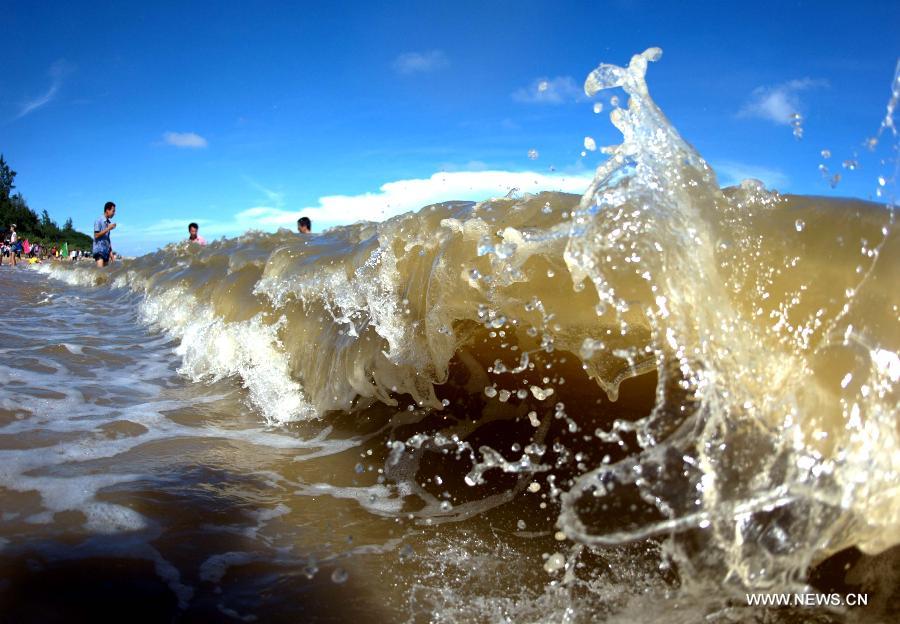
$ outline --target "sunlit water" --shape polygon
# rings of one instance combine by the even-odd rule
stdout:
[[[620,88],[630,97],[627,108],[612,107],[611,118],[624,136],[583,197],[555,193],[433,206],[377,224],[359,224],[312,236],[252,233],[203,248],[176,246],[102,270],[66,263],[0,272],[6,306],[0,329],[4,363],[0,401],[0,611],[15,621],[111,614],[132,619],[456,621],[893,621],[897,614],[900,525],[897,383],[900,378],[897,270],[900,253],[892,209],[865,202],[779,195],[751,181],[722,191],[706,162],[675,131],[649,97],[643,73],[660,52],[651,49],[626,68],[604,65],[588,77],[586,91]],[[767,610],[746,605],[745,592],[868,592],[868,608]]]

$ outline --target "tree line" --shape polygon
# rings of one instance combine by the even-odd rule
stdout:
[[[8,231],[10,224],[15,224],[19,240],[27,239],[32,243],[38,243],[46,247],[68,243],[69,249],[90,249],[92,242],[91,236],[74,229],[72,219],[68,218],[62,227],[52,220],[46,209],[39,215],[28,206],[26,200],[19,191],[14,193],[16,172],[9,167],[2,154],[0,154],[0,230]]]

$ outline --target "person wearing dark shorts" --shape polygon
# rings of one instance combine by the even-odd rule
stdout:
[[[110,235],[111,231],[116,228],[117,224],[111,221],[116,212],[116,205],[112,202],[107,202],[104,207],[104,216],[96,220],[94,226],[94,232],[92,250],[93,257],[98,267],[104,267],[109,264],[113,257]]]
[[[2,255],[10,257],[12,266],[15,266],[17,262],[17,257],[21,252],[20,246],[21,244],[18,240],[15,223],[9,225],[8,240],[4,240],[5,246]]]

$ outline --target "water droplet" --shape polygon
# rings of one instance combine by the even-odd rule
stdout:
[[[797,219],[795,222],[795,228],[797,232],[802,232],[805,228],[805,222],[801,219]]]
[[[347,581],[349,575],[347,571],[342,568],[335,568],[331,576],[331,580],[336,584],[342,584]]]
[[[532,482],[528,487],[529,492],[535,493],[539,491],[540,491],[541,487],[540,483],[538,482]]]
[[[495,397],[498,393],[497,389],[491,386],[487,386],[486,388],[485,386],[484,392],[487,397],[491,398]]]
[[[365,467],[361,463],[357,463],[354,469],[357,474],[361,474],[365,471]]]
[[[446,512],[451,510],[452,508],[452,504],[448,501],[444,500],[446,501],[441,502],[440,507],[441,511],[442,511]]]
[[[544,92],[548,90],[549,86],[549,82],[545,80],[543,80],[538,83],[537,88],[539,92]]]
[[[820,153],[823,159],[827,159],[831,157],[832,154],[831,154],[830,150],[826,149],[822,149]]]
[[[527,155],[529,159],[534,160],[536,160],[539,156],[539,151],[533,148],[528,151]]]
[[[317,564],[316,560],[312,555],[302,569],[302,573],[309,579],[313,579],[319,570]]]
[[[554,393],[554,389],[550,387],[543,389],[533,384],[530,388],[531,393],[535,398],[539,400],[543,400],[550,396]]]
[[[502,316],[498,316],[489,322],[487,326],[498,329],[504,326],[507,322],[506,317]]]
[[[519,519],[517,522],[517,527],[519,530],[523,530],[526,528],[526,524],[523,520]]]
[[[596,151],[596,143],[594,139],[587,135],[584,139],[584,148],[588,151]]]
[[[803,129],[802,124],[803,118],[801,114],[794,112],[790,118],[790,122],[793,128],[793,134],[798,140],[802,138],[803,134]]]
[[[517,246],[513,243],[508,242],[504,242],[496,246],[495,251],[497,257],[502,259],[506,259],[510,257],[516,252]]]
[[[886,185],[886,181],[885,177],[881,176],[879,176],[877,180],[879,186],[883,187]]]
[[[599,114],[603,109],[603,104],[600,102],[595,102],[593,106],[593,111],[595,114]]]
[[[843,161],[842,166],[847,169],[851,171],[856,170],[858,166],[858,162],[853,159],[848,159]]]
[[[562,554],[557,552],[550,556],[544,564],[544,568],[548,573],[552,573],[564,568],[566,563],[565,558]]]
[[[609,101],[611,106],[616,107],[620,106],[619,105],[619,97],[617,96],[612,96]]]

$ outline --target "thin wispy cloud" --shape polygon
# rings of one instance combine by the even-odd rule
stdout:
[[[151,238],[161,236],[167,236],[186,235],[187,231],[188,220],[181,218],[165,218],[140,229],[141,234]],[[201,227],[209,221],[200,219],[190,219]]]
[[[750,118],[761,118],[782,125],[789,125],[796,113],[801,113],[804,108],[801,98],[801,93],[809,90],[828,86],[827,80],[804,78],[790,81],[773,86],[761,86],[753,90],[750,98],[737,113],[737,117]]]
[[[440,50],[433,50],[424,52],[410,52],[399,55],[392,63],[393,69],[400,74],[407,75],[419,73],[428,73],[448,67],[450,63],[448,58],[444,52]]]
[[[284,193],[282,192],[272,190],[268,188],[246,175],[242,175],[243,179],[251,186],[265,196],[267,202],[272,204],[276,207],[280,208],[284,203]]]
[[[462,164],[452,162],[441,163],[439,167],[441,171],[451,172],[464,171],[484,171],[489,169],[489,166],[485,162],[478,160],[472,160]]]
[[[41,95],[24,102],[14,119],[19,119],[43,107],[55,99],[59,92],[63,83],[65,76],[74,69],[69,63],[61,59],[52,64],[48,72],[51,79],[51,84],[47,91]]]
[[[208,147],[208,141],[203,137],[193,132],[184,132],[184,133],[168,131],[163,134],[163,143],[180,148],[189,148],[196,149]]]
[[[526,88],[521,88],[512,93],[512,99],[517,102],[529,104],[546,104],[555,105],[578,102],[586,99],[584,91],[571,76],[559,76],[552,78],[537,78]]]

